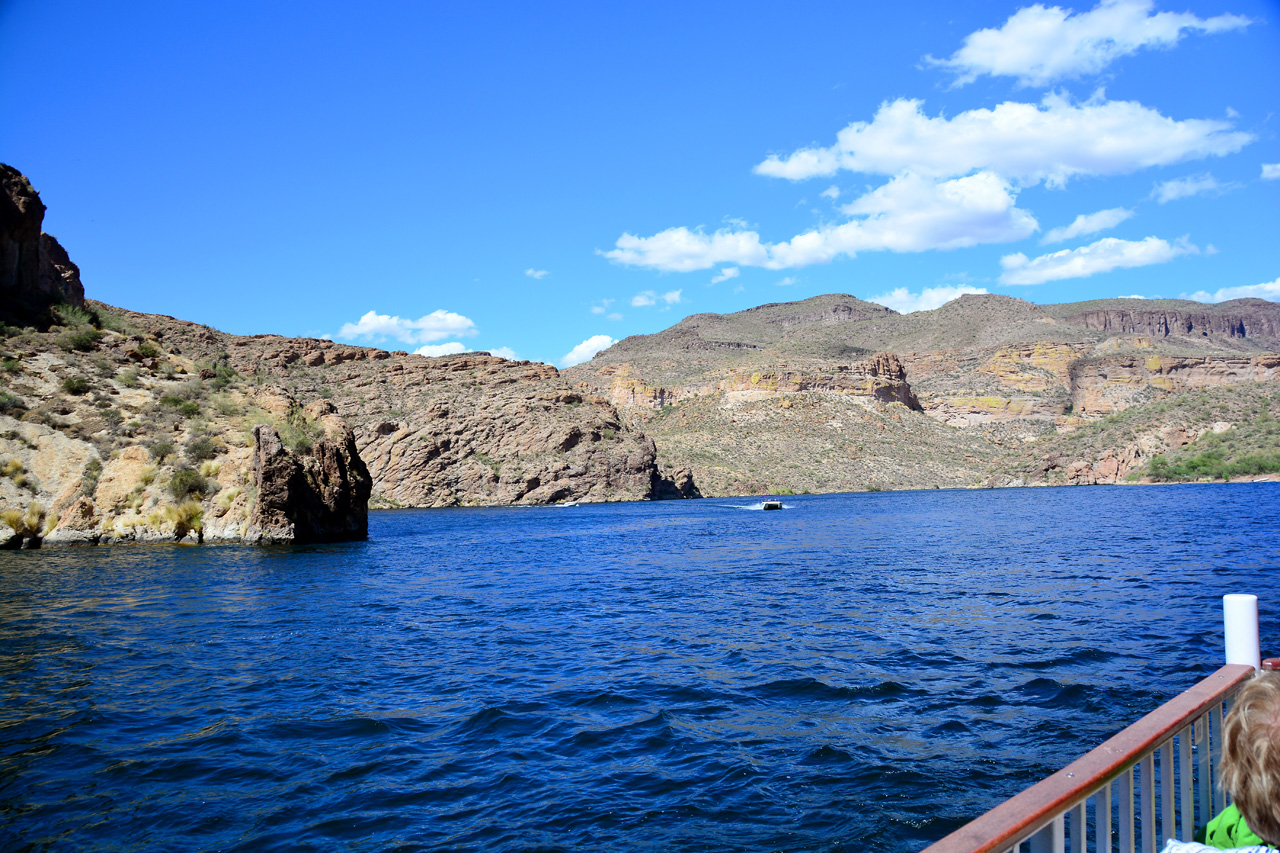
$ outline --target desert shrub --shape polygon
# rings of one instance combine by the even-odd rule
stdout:
[[[232,416],[242,414],[242,407],[235,402],[229,394],[219,394],[212,397],[212,402],[217,412],[224,416]]]
[[[177,407],[180,414],[186,418],[190,418],[198,416],[201,412],[200,405],[194,401],[184,401]]]
[[[100,311],[98,314],[99,324],[100,328],[116,332],[120,334],[130,334],[132,329],[122,316],[113,313],[109,311]]]
[[[166,507],[165,512],[166,519],[174,523],[175,529],[175,537],[179,539],[184,538],[191,531],[201,532],[203,528],[202,520],[203,510],[197,501],[185,501],[175,507]]]
[[[24,407],[21,399],[15,395],[6,391],[0,390],[0,413],[5,414]]]
[[[87,310],[67,304],[61,304],[52,307],[51,312],[63,326],[89,326],[95,324],[96,316]]]
[[[124,421],[124,415],[117,409],[113,408],[109,408],[102,411],[102,416],[107,423],[113,427],[117,427]]]
[[[21,364],[17,359],[11,358],[0,359],[0,371],[8,373],[18,373],[21,369]]]
[[[221,390],[225,388],[233,382],[238,377],[238,373],[228,365],[224,363],[219,363],[214,366],[215,375],[210,383],[215,390]]]
[[[57,337],[57,343],[63,350],[87,352],[93,351],[101,340],[102,336],[101,332],[91,328],[83,328],[68,331]]]
[[[90,384],[86,378],[81,376],[71,376],[64,379],[61,385],[62,389],[66,392],[73,395],[82,395],[88,392],[90,388]]]
[[[133,388],[137,387],[139,383],[137,371],[130,368],[122,371],[116,376],[116,380],[121,385],[127,388]]]
[[[92,495],[96,488],[102,472],[101,460],[92,457],[87,463],[82,473],[81,486],[82,493],[86,495]]]
[[[149,486],[155,479],[157,474],[157,470],[156,466],[152,465],[143,468],[139,475],[138,484],[143,487]]]
[[[180,501],[193,495],[202,496],[209,493],[213,490],[210,484],[195,470],[183,467],[175,470],[170,480],[168,487],[170,493],[175,499]]]
[[[187,458],[193,462],[201,462],[213,459],[219,453],[219,449],[211,438],[203,435],[187,444],[185,451]]]
[[[140,355],[145,358],[156,358],[160,356],[161,350],[155,342],[148,340],[144,340],[138,345],[137,350]]]
[[[37,502],[32,501],[25,512],[15,508],[0,512],[0,520],[12,528],[15,534],[25,534],[31,536],[40,536],[46,516],[44,508]]]
[[[220,472],[221,464],[216,461],[209,460],[202,462],[199,468],[199,472],[203,477],[210,478],[216,478]]]
[[[159,462],[163,462],[165,458],[172,455],[176,449],[173,443],[166,440],[161,440],[152,443],[149,447],[149,452],[152,458]]]

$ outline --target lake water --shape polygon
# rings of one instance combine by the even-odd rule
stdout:
[[[369,542],[292,548],[140,546],[0,553],[0,850],[312,850],[913,851],[1069,761],[1216,668],[1222,660],[1220,596],[1230,591],[1260,594],[1265,652],[1280,653],[1280,603],[1273,592],[1280,567],[1280,484],[902,492],[788,498],[782,512],[757,512],[735,499],[552,508],[401,511],[372,514]]]

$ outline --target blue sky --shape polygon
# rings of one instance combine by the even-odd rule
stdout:
[[[308,335],[429,353],[477,348],[565,365],[629,334],[656,332],[687,316],[843,291],[906,311],[979,290],[1048,303],[1118,296],[1280,299],[1280,3],[1249,0],[1084,3],[1071,6],[930,3],[474,4],[221,2],[100,4],[67,0],[0,0],[0,159],[27,173],[50,208],[45,224],[81,267],[88,295],[115,305],[202,322],[230,332]]]

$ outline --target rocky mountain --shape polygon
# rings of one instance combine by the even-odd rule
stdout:
[[[0,294],[0,531],[0,545],[27,547],[41,542],[188,541],[318,541],[365,536],[369,501],[376,506],[442,506],[635,500],[696,495],[687,471],[659,472],[654,442],[622,422],[615,407],[600,396],[576,392],[550,365],[508,361],[482,352],[437,358],[272,335],[236,336],[174,318],[137,313],[85,299],[78,270],[55,240],[40,231],[45,207],[24,175],[0,165]]]
[[[2,327],[0,355],[0,511],[27,517],[30,506],[42,507],[47,517],[14,527],[15,535],[42,535],[45,541],[197,540],[304,541],[364,535],[366,501],[378,506],[444,506],[650,499],[694,494],[688,475],[661,477],[652,440],[624,424],[608,400],[573,391],[553,367],[475,353],[434,359],[318,340],[271,336],[241,337],[167,317],[134,313],[89,300],[82,311],[59,307],[63,321],[46,329]],[[179,515],[199,514],[195,526]]]
[[[1114,482],[1144,471],[1153,457],[1179,449],[1229,422],[1198,405],[1193,413],[1171,404],[1200,392],[1229,387],[1269,411],[1280,387],[1280,304],[1254,299],[1207,305],[1188,301],[1123,299],[1043,306],[1000,295],[969,295],[934,310],[904,315],[848,295],[832,294],[792,303],[770,304],[729,315],[697,314],[656,335],[630,337],[568,372],[580,391],[609,397],[631,424],[653,436],[665,465],[687,469],[705,494],[843,490],[988,484]],[[1095,458],[1072,458],[1063,437],[1125,411],[1158,407],[1167,423],[1151,423],[1149,433],[1118,446],[1092,448]],[[1039,467],[1024,458],[1039,448],[1062,463]],[[1263,434],[1260,452],[1276,452]]]

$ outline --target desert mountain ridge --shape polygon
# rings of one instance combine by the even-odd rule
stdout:
[[[1256,418],[1272,410],[1280,376],[1280,303],[1246,298],[1212,305],[1182,300],[1112,299],[1044,306],[1004,295],[965,295],[939,308],[905,315],[847,294],[828,294],[794,302],[768,304],[730,314],[696,314],[657,334],[628,337],[567,373],[582,391],[607,396],[634,426],[653,436],[665,463],[687,469],[705,494],[946,486],[1118,482],[1141,475],[1156,456],[1181,451],[1203,435],[1221,436],[1246,407]],[[1072,444],[1119,421],[1149,420],[1143,433],[1103,440],[1084,455],[1075,455]],[[1280,451],[1264,434],[1246,456]],[[1227,388],[1229,401],[1213,401]]]
[[[1280,464],[1280,304],[1254,299],[1207,305],[1188,301],[1118,299],[1045,306],[1002,295],[964,296],[937,309],[905,315],[843,293],[764,305],[731,314],[697,313],[656,334],[631,336],[569,370],[477,352],[434,358],[309,338],[234,335],[171,317],[134,312],[85,298],[79,270],[55,239],[40,231],[44,207],[25,176],[0,165],[0,498],[0,520],[13,531],[0,544],[177,540],[282,541],[363,536],[366,507],[440,507],[638,500],[719,495],[909,488],[1112,483],[1205,477],[1273,476]]]

